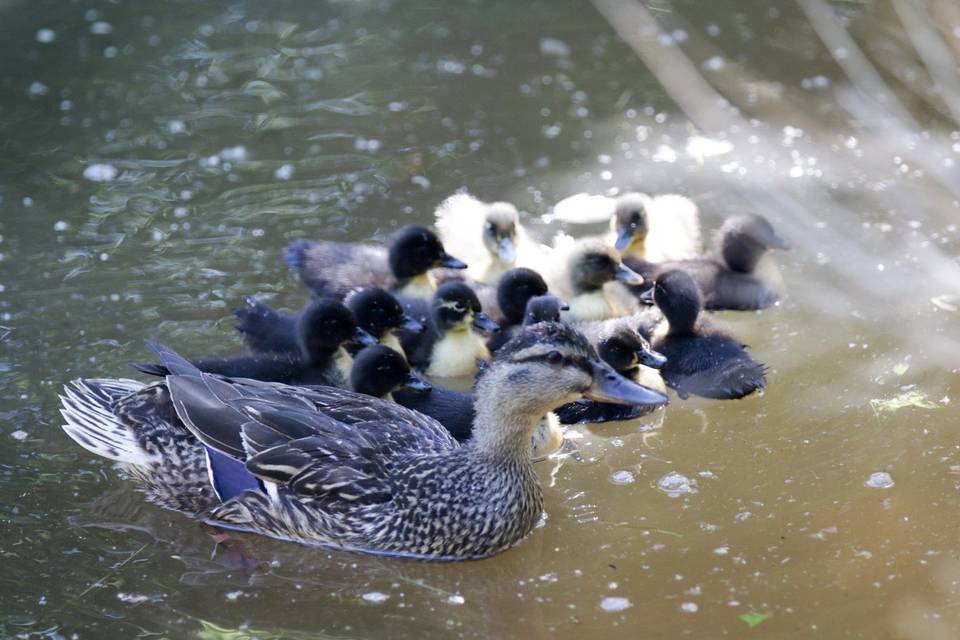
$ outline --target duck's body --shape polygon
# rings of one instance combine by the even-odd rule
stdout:
[[[470,559],[490,556],[518,543],[533,530],[542,513],[543,497],[529,459],[530,436],[542,412],[586,393],[596,398],[642,403],[661,399],[626,381],[598,361],[587,341],[565,326],[541,324],[514,341],[477,382],[476,419],[471,440],[461,446],[437,421],[394,404],[367,397],[363,406],[377,419],[348,425],[317,408],[315,389],[221,378],[205,374],[162,346],[154,347],[170,374],[163,383],[134,389],[135,383],[76,382],[68,386],[62,399],[66,433],[88,450],[126,464],[134,477],[147,482],[154,499],[175,509],[180,506],[166,498],[200,481],[201,485],[184,504],[213,524],[282,539],[367,552],[431,559]],[[126,391],[153,394],[148,417],[132,419],[117,410]],[[227,470],[239,474],[227,484],[221,476]],[[103,391],[107,383],[125,389],[112,393]],[[206,467],[208,482],[202,485],[200,468]],[[171,448],[167,445],[174,436],[184,441]],[[217,486],[232,495],[217,494]]]
[[[412,297],[429,298],[435,290],[436,284],[429,270],[441,267],[456,269],[466,268],[466,264],[447,254],[435,233],[424,227],[411,225],[401,229],[391,237],[389,249],[364,244],[324,241],[312,242],[301,239],[290,244],[285,251],[285,260],[304,284],[319,296],[332,296],[342,298],[355,289],[365,287],[375,287]]]
[[[776,266],[767,254],[770,249],[789,249],[789,243],[777,236],[769,222],[759,215],[743,215],[729,218],[718,231],[716,256],[702,256],[692,259],[656,263],[634,259],[626,259],[625,263],[651,282],[669,271],[681,270],[689,274],[698,285],[702,294],[704,307],[710,309],[751,310],[766,308],[777,302],[783,294],[783,282]]]

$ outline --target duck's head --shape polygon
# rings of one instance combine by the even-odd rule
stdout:
[[[350,374],[351,386],[355,391],[383,399],[396,390],[407,389],[418,392],[425,392],[431,389],[430,385],[411,370],[405,358],[394,350],[382,345],[374,345],[363,348],[354,358]]]
[[[638,193],[627,193],[617,199],[613,216],[611,218],[611,228],[615,235],[615,250],[626,253],[634,244],[642,244],[646,238],[649,229],[646,209],[647,197]]]
[[[648,342],[637,331],[622,323],[618,323],[613,331],[601,338],[597,346],[598,353],[602,359],[622,375],[628,375],[634,373],[640,365],[659,370],[666,362],[666,357],[651,348]]]
[[[547,293],[548,288],[542,277],[535,271],[525,268],[515,268],[504,273],[498,282],[497,289],[497,301],[506,323],[510,325],[516,325],[522,323],[528,301],[532,298]]]
[[[327,298],[321,298],[312,302],[302,313],[297,324],[297,338],[303,356],[311,361],[317,361],[335,351],[348,342],[354,342],[364,345],[376,344],[376,339],[358,326],[355,315],[348,307],[338,300]]]
[[[519,217],[515,206],[506,202],[496,202],[488,204],[482,236],[483,242],[488,252],[503,264],[513,264],[516,260],[516,252]]]
[[[402,228],[394,234],[390,241],[388,258],[390,267],[396,277],[401,280],[412,278],[423,274],[431,269],[443,267],[457,269],[464,269],[468,266],[456,258],[447,254],[442,244],[434,232],[425,227],[417,225],[409,225]]]
[[[359,326],[378,339],[382,338],[385,334],[398,329],[402,329],[417,333],[423,332],[425,328],[421,322],[409,316],[394,296],[380,288],[372,287],[361,290],[347,299],[347,305],[355,315]]]
[[[702,295],[699,287],[689,274],[678,269],[661,274],[650,288],[642,294],[642,299],[648,302],[653,302],[661,311],[669,324],[669,333],[673,335],[688,334],[692,332],[702,308]]]
[[[473,329],[483,332],[496,332],[500,330],[499,325],[490,319],[482,310],[481,304],[475,292],[467,285],[461,282],[448,282],[439,287],[433,297],[431,313],[436,328],[442,334],[455,331],[467,331]]]
[[[569,310],[569,304],[550,294],[545,295],[535,296],[528,301],[523,319],[524,326],[535,324],[541,322],[560,322],[560,312]]]
[[[592,291],[599,289],[606,283],[612,281],[619,281],[629,284],[641,284],[643,280],[642,276],[622,264],[620,257],[614,248],[608,246],[598,239],[579,240],[570,255],[568,264],[570,284],[576,294]]]
[[[769,221],[758,213],[732,216],[725,221],[718,232],[718,243],[721,256],[728,267],[732,270],[744,273],[751,273],[764,254],[771,249],[790,250],[791,243],[777,235]]]
[[[528,326],[499,350],[494,360],[480,375],[477,382],[477,421],[473,430],[479,444],[488,449],[500,448],[507,442],[522,443],[524,435],[529,448],[529,432],[545,414],[555,407],[582,398],[627,405],[659,405],[668,402],[665,394],[639,385],[623,377],[599,358],[596,351],[581,333],[566,323],[545,322]]]

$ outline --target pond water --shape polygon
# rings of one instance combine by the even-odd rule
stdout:
[[[752,1],[548,2],[241,1],[0,0],[0,325],[0,558],[0,635],[30,637],[358,638],[363,637],[765,637],[955,638],[960,634],[960,445],[955,398],[960,398],[960,303],[958,14],[952,2],[846,3]],[[132,375],[126,363],[147,357],[143,338],[158,338],[190,355],[240,351],[229,312],[248,294],[262,293],[275,305],[298,308],[306,298],[281,261],[282,248],[294,237],[381,239],[403,222],[430,222],[435,204],[462,186],[484,198],[514,200],[535,232],[553,232],[540,218],[554,201],[578,191],[678,191],[696,198],[709,230],[734,211],[761,211],[796,248],[778,258],[790,295],[779,306],[760,313],[718,315],[770,368],[767,392],[738,402],[679,401],[645,422],[579,431],[579,456],[539,465],[546,488],[546,523],[518,547],[488,561],[432,565],[319,550],[245,536],[219,542],[188,518],[152,507],[108,464],[75,446],[60,430],[57,392],[72,377]]]

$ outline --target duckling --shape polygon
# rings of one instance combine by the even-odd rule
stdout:
[[[432,390],[432,386],[412,371],[403,355],[390,347],[380,344],[362,348],[356,355],[350,373],[351,387],[355,392],[364,394],[385,400],[393,400],[393,393],[405,390],[414,394],[423,394]]]
[[[559,322],[561,319],[561,311],[569,311],[569,305],[555,296],[548,294],[531,298],[528,302],[525,311],[523,319],[523,325],[526,326],[542,322]]]
[[[128,472],[157,504],[197,514],[213,525],[301,543],[327,545],[354,551],[436,560],[462,560],[488,557],[513,547],[531,533],[541,518],[544,498],[529,457],[530,436],[541,416],[553,407],[582,397],[628,404],[664,403],[667,398],[624,379],[599,359],[590,344],[574,330],[561,324],[539,323],[511,342],[478,380],[473,438],[461,446],[438,422],[388,402],[367,398],[368,413],[381,419],[349,425],[310,407],[313,389],[222,378],[203,373],[172,352],[158,346],[157,351],[170,374],[159,384],[145,385],[131,381],[79,380],[67,385],[61,398],[65,432],[87,450],[125,465]]]
[[[434,232],[422,226],[410,225],[402,228],[392,236],[388,249],[364,244],[325,241],[313,242],[302,239],[290,243],[285,252],[285,260],[306,286],[319,296],[330,295],[342,298],[355,288],[375,286],[409,296],[429,299],[437,287],[429,271],[436,268],[467,269],[466,264],[447,253]]]
[[[649,280],[657,279],[661,274],[674,270],[683,270],[692,276],[702,292],[704,307],[710,309],[752,310],[766,308],[777,302],[782,294],[782,279],[774,264],[764,258],[770,249],[788,250],[791,244],[778,236],[768,221],[760,215],[750,214],[728,218],[720,228],[717,237],[716,257],[702,256],[696,259],[656,263],[627,259],[625,263]]]
[[[694,279],[684,271],[675,270],[661,274],[645,296],[651,299],[663,313],[665,320],[656,330],[651,341],[653,347],[668,359],[660,371],[668,386],[676,390],[680,397],[685,398],[692,394],[713,399],[739,399],[765,386],[765,366],[749,356],[743,344],[702,317],[702,296]]]
[[[498,282],[494,292],[490,286],[476,291],[482,307],[491,318],[500,325],[501,331],[491,336],[487,343],[488,347],[494,351],[515,335],[523,323],[527,305],[531,298],[546,294],[548,290],[546,282],[535,270],[524,268],[516,268],[505,272]],[[489,295],[495,292],[495,296]]]
[[[420,300],[404,300],[407,310],[414,317],[426,320],[429,314],[428,330],[419,336],[406,333],[400,335],[401,343],[412,364],[432,377],[446,377],[471,376],[477,372],[477,360],[485,361],[490,359],[490,354],[481,331],[498,332],[500,326],[482,312],[480,303],[475,293],[468,285],[458,282],[448,282],[439,287],[433,297],[428,311]]]
[[[466,272],[467,277],[477,282],[494,283],[509,269],[517,263],[519,256],[534,250],[535,245],[519,221],[519,215],[515,206],[507,202],[485,203],[466,193],[457,193],[446,199],[435,211],[437,231],[442,242],[450,251],[464,259],[470,265]]]
[[[263,353],[240,356],[206,358],[193,361],[194,365],[204,372],[274,382],[293,384],[317,384],[346,387],[349,382],[353,359],[345,346],[351,341],[364,345],[376,344],[376,339],[358,326],[353,312],[340,301],[332,299],[321,299],[313,302],[303,311],[296,324],[296,336],[298,351],[294,353]],[[141,364],[133,366],[144,373],[163,376],[169,373],[163,365]]]
[[[346,305],[355,315],[358,326],[385,345],[405,356],[396,333],[401,330],[417,333],[423,332],[425,327],[421,322],[404,313],[404,309],[394,296],[380,288],[370,287],[348,295]],[[296,355],[300,353],[296,335],[296,326],[301,314],[290,314],[279,312],[252,298],[247,298],[247,308],[233,310],[238,320],[236,327],[251,350],[257,353],[280,353]]]
[[[604,335],[600,340],[597,348],[599,356],[621,375],[645,387],[665,392],[664,382],[657,371],[665,364],[667,358],[652,349],[647,341],[626,323],[617,323],[611,333]],[[600,423],[611,421],[631,420],[656,410],[656,405],[640,405],[628,406],[592,401],[583,399],[557,408],[555,411],[561,424]]]
[[[641,284],[644,280],[641,276],[623,264],[613,248],[596,239],[586,239],[575,242],[567,254],[564,268],[548,282],[551,291],[567,300],[570,308],[564,315],[565,320],[573,322],[584,322],[609,318],[630,313],[636,310],[636,302],[630,299],[631,306],[624,309],[622,296],[613,296],[605,286],[609,283]]]

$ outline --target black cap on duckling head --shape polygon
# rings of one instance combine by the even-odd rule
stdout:
[[[548,290],[547,284],[537,272],[527,268],[515,268],[504,273],[498,282],[497,289],[497,301],[505,320],[508,325],[519,325],[523,320],[528,301],[534,297],[546,294]]]
[[[615,249],[621,252],[635,242],[644,241],[648,231],[648,223],[646,209],[647,197],[638,193],[627,193],[617,199],[614,214],[611,220],[611,227],[616,234]]]
[[[763,216],[755,214],[746,214],[728,218],[718,231],[720,251],[723,260],[731,270],[750,274],[755,268],[757,263],[768,249],[790,250],[791,243],[777,235],[772,226]]]
[[[443,267],[457,269],[464,269],[467,265],[446,253],[442,244],[434,232],[425,227],[417,225],[409,225],[402,228],[393,235],[390,242],[388,257],[390,267],[395,276],[402,280],[416,277],[434,268]]]
[[[482,237],[485,246],[491,255],[496,255],[501,263],[511,264],[516,261],[517,228],[519,217],[515,206],[506,202],[495,202],[487,205],[487,212]]]
[[[474,327],[482,331],[499,332],[499,325],[491,320],[482,310],[481,304],[475,292],[467,285],[461,282],[449,282],[440,286],[435,293],[431,303],[433,320],[439,330],[444,332],[470,319]]]
[[[615,250],[598,240],[581,240],[572,252],[568,267],[570,271],[570,283],[577,293],[599,289],[606,283],[615,280],[630,284],[642,284],[643,280],[642,276],[622,264],[619,256]]]
[[[653,350],[647,341],[634,330],[625,325],[618,324],[615,330],[601,339],[597,348],[600,357],[622,375],[634,371],[638,365],[659,369],[666,363],[666,358],[661,354]]]
[[[315,361],[326,356],[335,351],[345,343],[356,340],[362,344],[376,344],[376,339],[358,327],[355,316],[351,310],[338,300],[330,298],[322,298],[313,301],[303,312],[297,322],[297,339],[303,356],[309,360]]]
[[[425,330],[424,325],[405,313],[403,308],[394,296],[380,288],[372,287],[362,290],[350,296],[346,301],[347,306],[354,312],[359,326],[379,340],[389,331],[401,328],[412,332],[419,333]]]
[[[653,295],[654,301],[664,315],[669,325],[669,332],[673,335],[686,334],[692,332],[702,308],[702,295],[698,286],[691,276],[684,271],[674,270],[661,274],[653,285]]]
[[[532,297],[527,303],[526,310],[523,319],[524,326],[542,322],[560,322],[560,312],[569,310],[569,305],[555,296],[548,294]]]
[[[364,348],[355,356],[350,375],[351,385],[355,391],[380,398],[399,389],[408,389],[419,392],[429,391],[432,387],[412,371],[405,358],[394,350],[383,345],[375,345]]]

